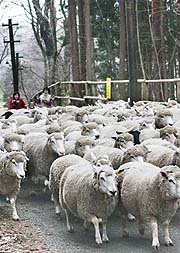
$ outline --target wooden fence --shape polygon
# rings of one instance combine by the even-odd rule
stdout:
[[[87,100],[92,100],[96,101],[99,100],[103,101],[107,101],[106,94],[106,81],[65,81],[61,82],[57,82],[49,86],[50,90],[54,91],[52,92],[54,98],[59,101],[66,101],[67,105],[69,103],[73,103],[73,101],[84,102]],[[160,83],[168,85],[168,89],[170,89],[174,91],[170,93],[169,98],[174,99],[180,102],[180,78],[176,78],[178,79],[166,79],[150,80],[138,79],[137,82],[141,84],[141,100],[148,100],[148,88],[149,84],[153,84]],[[126,98],[128,98],[128,88],[129,80],[111,80],[112,90],[112,94],[113,92],[113,86],[114,88],[114,94],[116,94],[116,96],[111,95],[111,100],[115,100],[122,99],[121,96],[121,86],[123,83],[126,90]],[[82,98],[76,97],[71,96],[71,90],[72,84],[79,84],[83,85],[84,89],[84,94],[85,94]],[[42,91],[42,90],[33,95],[33,99],[34,98],[39,95]],[[65,90],[65,94],[61,95],[61,90]]]

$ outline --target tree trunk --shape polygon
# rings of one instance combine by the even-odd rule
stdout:
[[[86,43],[86,79],[88,80],[92,80],[92,41],[91,34],[90,17],[90,0],[85,0],[84,6],[85,24]]]
[[[178,41],[180,41],[180,15],[177,15],[177,25],[179,36]],[[179,77],[180,75],[180,48],[179,43],[177,48],[178,54],[178,60],[179,64],[178,71]],[[180,6],[180,0],[178,0],[177,4]]]
[[[86,48],[85,31],[85,23],[84,6],[84,0],[78,0],[78,8],[79,26],[79,37],[80,55],[80,80],[86,80]]]
[[[156,79],[161,79],[162,77],[162,70],[161,72],[162,64],[162,58],[160,54],[161,50],[162,50],[161,45],[162,47],[162,32],[161,27],[163,26],[162,21],[162,13],[163,1],[161,0],[153,0],[152,3],[152,21],[153,43],[154,47],[153,56],[153,70],[152,68],[153,74],[153,78]],[[153,90],[155,101],[164,101],[164,97],[162,84],[159,84],[157,83],[153,85]]]
[[[125,68],[126,50],[126,31],[125,26],[126,28],[125,15],[125,2],[126,1],[122,0],[120,2],[120,62],[119,66],[120,80],[124,80],[125,78]],[[120,97],[122,99],[127,100],[127,85],[123,84],[121,84],[119,85]]]
[[[71,60],[72,68],[72,77],[74,81],[80,80],[80,76],[79,59],[79,53],[78,42],[77,31],[76,12],[76,4],[75,0],[68,0],[69,19],[69,24],[70,38],[71,52],[71,56],[72,62]],[[72,96],[81,97],[83,93],[82,88],[81,90],[80,85],[76,84],[72,84]]]

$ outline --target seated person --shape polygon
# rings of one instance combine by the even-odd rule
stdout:
[[[49,88],[47,87],[46,86],[43,90],[43,92],[40,96],[38,102],[38,104],[42,107],[51,107],[52,105],[52,98],[50,94]]]
[[[18,109],[27,108],[26,104],[25,103],[21,97],[20,99],[20,94],[19,92],[16,92],[12,94],[14,95],[10,98],[9,105],[9,109]]]

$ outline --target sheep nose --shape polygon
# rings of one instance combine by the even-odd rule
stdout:
[[[65,154],[65,152],[59,152],[59,156],[64,156]]]
[[[113,196],[115,196],[117,192],[118,191],[110,191],[110,194]]]
[[[95,135],[95,139],[98,139],[100,136],[101,135]]]

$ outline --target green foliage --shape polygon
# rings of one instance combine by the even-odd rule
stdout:
[[[95,0],[91,0],[91,20],[92,36],[94,44],[94,60],[95,64],[94,65],[95,77],[99,79],[104,79],[108,76],[111,76],[111,78],[116,79],[117,77],[118,69],[117,56],[119,59],[119,36],[120,38],[119,31],[119,10],[114,10],[114,1],[103,0],[99,1]]]

